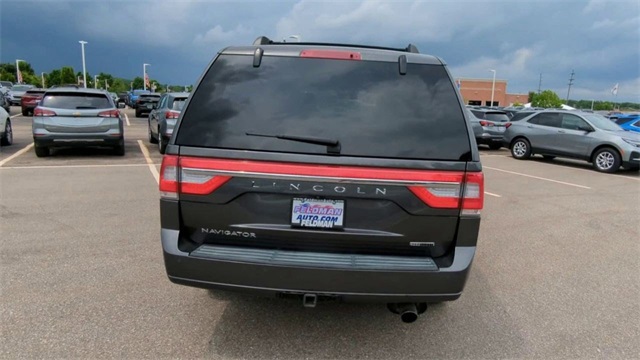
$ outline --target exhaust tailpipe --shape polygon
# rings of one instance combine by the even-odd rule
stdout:
[[[427,303],[390,303],[386,305],[392,313],[399,314],[401,319],[405,323],[411,323],[415,322],[418,318],[420,314],[424,313],[427,309]]]

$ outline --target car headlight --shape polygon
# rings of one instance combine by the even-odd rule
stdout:
[[[636,147],[640,147],[640,141],[631,139],[623,138],[621,139],[631,145]]]

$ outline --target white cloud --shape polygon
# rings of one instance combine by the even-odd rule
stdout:
[[[249,36],[254,32],[243,25],[239,23],[235,28],[231,30],[225,31],[221,25],[217,25],[209,30],[203,34],[198,34],[195,36],[194,43],[198,45],[209,44],[219,44],[232,43],[240,38]]]

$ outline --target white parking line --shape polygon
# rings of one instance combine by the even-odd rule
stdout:
[[[520,176],[532,178],[540,180],[547,181],[551,182],[565,185],[585,189],[590,189],[592,188],[586,186],[555,180],[536,176],[505,170],[500,169],[486,166],[483,166],[483,169],[487,169],[502,172]]]
[[[484,191],[486,192],[483,192],[487,195],[500,198],[503,196],[496,194]]]
[[[88,164],[86,165],[61,165],[39,166],[25,166],[5,167],[1,167],[0,170],[15,169],[49,169],[72,168],[99,168],[122,167],[134,167],[149,166],[146,164]]]
[[[18,151],[12,155],[3,160],[0,161],[0,167],[17,157],[25,153],[31,149],[34,145],[34,143],[30,143],[30,144],[23,148]]]
[[[127,126],[130,126],[130,122],[128,117],[126,113],[124,114]]]
[[[14,118],[23,115],[20,113],[18,114],[17,114],[10,116],[10,118]]]
[[[142,141],[143,140],[137,140],[137,141],[142,152],[147,162],[148,167],[155,179],[158,184],[159,182],[159,174],[157,169],[156,168],[156,163],[155,165],[150,157],[150,156],[149,152],[147,148]]]

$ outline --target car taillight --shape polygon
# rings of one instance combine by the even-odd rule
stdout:
[[[36,117],[50,117],[55,116],[57,115],[54,111],[46,109],[41,109],[43,108],[36,107],[34,110],[33,116]]]
[[[507,122],[506,124],[505,122],[505,128],[509,128],[512,124],[511,122]]]
[[[489,127],[494,126],[494,123],[482,120],[481,122],[480,120],[480,125],[484,127],[487,126]]]
[[[178,118],[180,114],[179,112],[173,111],[169,110],[171,111],[166,111],[165,114],[166,119],[178,119]]]
[[[453,209],[459,206],[461,199],[460,193],[462,189],[462,214],[478,214],[483,207],[484,193],[484,180],[482,172],[478,173],[468,173],[464,175],[460,173],[455,173],[456,177],[452,181],[444,182],[440,181],[436,183],[430,184],[412,185],[407,188],[426,204],[434,208],[444,208]]]
[[[109,111],[105,111],[98,113],[98,117],[116,118],[120,116],[120,114],[118,110],[107,110]]]
[[[163,159],[160,172],[160,176],[159,187],[162,198],[173,199],[178,199],[178,194],[205,195],[211,193],[231,179],[231,176],[223,176],[210,173],[197,168],[197,161],[167,154]]]

